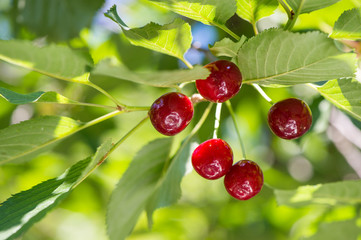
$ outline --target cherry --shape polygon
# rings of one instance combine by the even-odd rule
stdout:
[[[263,185],[263,175],[262,171],[258,165],[254,162],[249,160],[241,160],[233,165],[228,173],[225,175],[224,182],[225,187],[229,194],[233,197],[240,200],[245,200],[249,199],[253,197],[259,193]]]
[[[192,164],[196,172],[203,177],[207,179],[217,179],[225,175],[229,171],[232,166],[233,162],[233,153],[231,148],[228,143],[221,139],[210,139],[200,144],[194,151],[192,155]]]
[[[299,137],[306,133],[310,129],[312,122],[312,114],[310,109],[308,105],[303,101],[299,99],[293,98],[289,98],[276,103],[271,107],[268,113],[268,122],[269,126],[273,133],[281,138],[291,140]]]
[[[163,95],[156,100],[154,102],[149,110],[149,114],[151,122],[157,131],[163,134],[168,136],[172,136],[182,131],[190,122],[193,116],[193,105],[189,98],[185,94],[175,92],[171,92]]]
[[[239,91],[241,87],[242,81],[242,76],[240,71],[237,66],[233,63],[229,61],[225,60],[220,60],[213,62],[203,66],[211,71],[210,75],[205,79],[200,79],[196,80],[196,87],[201,95],[206,99],[212,102],[224,102],[229,99],[236,95]]]

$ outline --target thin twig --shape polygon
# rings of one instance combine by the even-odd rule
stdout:
[[[101,165],[114,150],[122,143],[142,125],[145,123],[148,118],[148,116],[144,118],[139,122],[139,123],[123,136],[119,141],[114,144],[113,145],[112,147],[107,153],[92,169],[85,175],[83,177],[80,181],[76,182],[78,183],[71,188],[75,188],[77,186],[89,176],[97,167]]]
[[[292,19],[293,17],[292,13],[291,12],[291,11],[283,0],[278,0],[278,1],[282,7],[283,7],[287,14],[288,18],[288,19]]]

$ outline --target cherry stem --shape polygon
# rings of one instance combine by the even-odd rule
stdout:
[[[241,146],[242,153],[243,159],[247,159],[246,154],[246,152],[244,144],[241,137],[237,122],[236,117],[231,104],[229,100],[225,102],[228,109],[232,118],[234,124],[235,130],[236,128],[236,133],[238,137],[239,142]]]
[[[222,106],[222,103],[217,103],[216,108],[215,117],[214,130],[213,135],[213,139],[216,139],[217,137],[218,130],[220,125],[220,118]]]
[[[264,91],[258,84],[252,84],[252,85],[261,95],[264,99],[272,105],[275,103],[272,100]]]

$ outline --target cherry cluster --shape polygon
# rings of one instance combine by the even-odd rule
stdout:
[[[229,194],[233,197],[240,200],[246,200],[252,198],[260,192],[264,182],[262,170],[256,163],[250,160],[241,160],[233,164],[233,151],[227,142],[221,139],[214,138],[201,143],[194,151],[192,155],[192,164],[195,171],[201,176],[209,180],[218,179],[224,176],[224,185]],[[193,116],[194,108],[191,100],[184,94],[177,92],[170,92],[159,97],[152,105],[149,112],[150,119],[155,129],[159,132],[168,136],[172,136],[182,131],[190,122]],[[312,123],[312,115],[309,107],[304,101],[294,98],[289,98],[273,104],[268,113],[268,123],[270,128],[275,135],[284,139],[294,139],[300,137],[308,131]],[[210,71],[210,75],[205,79],[198,79],[195,83],[199,94],[205,99],[212,102],[219,103],[227,101],[238,93],[242,84],[242,74],[235,64],[226,60],[219,60],[203,66]]]

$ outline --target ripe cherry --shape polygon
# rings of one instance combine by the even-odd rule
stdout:
[[[264,180],[263,179],[263,175],[262,171],[258,165],[254,162],[249,160],[241,160],[233,165],[228,173],[225,175],[224,182],[225,187],[229,194],[233,197],[240,200],[245,200],[249,199],[253,197],[259,193],[263,185]]]
[[[312,122],[312,114],[310,109],[308,105],[303,101],[299,99],[293,98],[289,98],[276,103],[271,107],[268,113],[268,122],[269,126],[273,133],[281,138],[286,139],[294,139],[299,137],[306,133],[310,129]]]
[[[212,102],[224,102],[229,99],[236,95],[239,91],[241,87],[242,81],[242,76],[240,71],[237,66],[233,63],[229,61],[225,60],[219,60],[208,64],[204,66],[211,71],[210,75],[205,79],[200,79],[196,80],[196,86],[200,94],[206,99]]]
[[[232,166],[233,162],[233,153],[231,148],[228,143],[221,139],[210,139],[200,144],[194,151],[192,155],[192,164],[196,172],[203,177],[207,179],[217,179],[225,175],[229,171]]]
[[[182,131],[190,122],[193,116],[193,105],[189,98],[185,95],[181,93],[173,92],[162,95],[156,100],[155,100],[150,109],[149,112],[150,119],[152,123],[156,130],[165,135],[170,136],[174,135]]]

